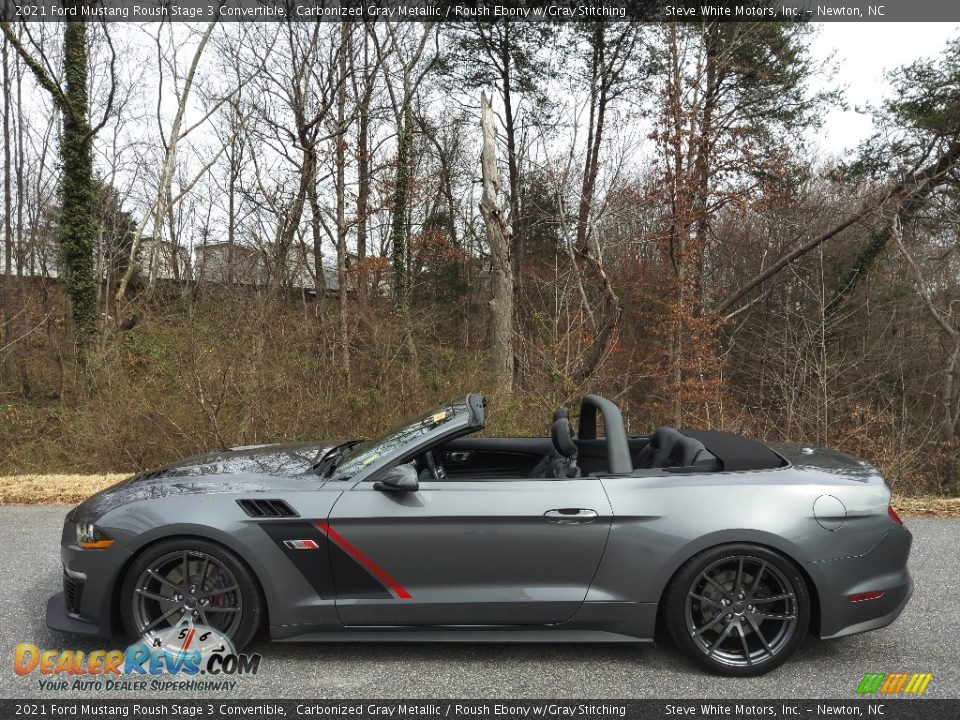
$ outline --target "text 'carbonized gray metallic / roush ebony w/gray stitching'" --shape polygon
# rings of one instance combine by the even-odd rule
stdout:
[[[896,620],[911,596],[912,582],[906,566],[912,538],[889,504],[891,491],[871,465],[826,449],[767,445],[729,433],[660,428],[648,436],[627,436],[619,409],[607,399],[589,394],[581,404],[576,432],[565,407],[544,420],[549,438],[469,437],[484,426],[486,402],[470,393],[377,438],[345,442],[250,446],[195,456],[130,478],[89,498],[68,513],[61,538],[65,590],[48,601],[47,624],[55,630],[101,636],[144,636],[184,622],[214,627],[242,648],[263,625],[274,640],[625,642],[652,640],[659,623],[691,660],[720,675],[755,675],[783,663],[809,633],[828,639],[881,628]]]

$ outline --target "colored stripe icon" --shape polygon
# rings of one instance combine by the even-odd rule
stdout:
[[[868,673],[864,675],[856,690],[857,694],[871,694],[875,693],[888,694],[922,694],[933,678],[933,673]]]

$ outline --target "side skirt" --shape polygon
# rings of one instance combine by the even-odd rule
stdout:
[[[413,629],[406,627],[351,628],[333,632],[325,631],[314,632],[309,630],[300,634],[277,639],[284,642],[445,642],[490,643],[514,642],[521,643],[627,643],[652,642],[652,638],[642,638],[595,630],[563,630],[538,627],[530,628],[520,626],[503,629],[487,626],[476,628],[450,628],[442,627],[420,627]]]
[[[270,629],[272,639],[278,641],[335,641],[432,642],[536,642],[540,643],[587,642],[648,642],[654,639],[657,609],[657,603],[607,602],[585,602],[570,621],[550,625],[430,625],[348,626],[332,627],[328,625],[274,625]]]

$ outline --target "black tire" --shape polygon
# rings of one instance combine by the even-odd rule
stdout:
[[[782,664],[800,646],[808,631],[810,615],[810,597],[804,578],[793,562],[770,549],[750,544],[728,544],[706,550],[686,562],[676,573],[665,592],[663,614],[669,634],[683,654],[701,667],[714,674],[739,677],[756,676],[770,671]]]
[[[247,565],[235,554],[218,544],[198,538],[171,538],[150,546],[139,555],[127,570],[121,589],[120,599],[121,613],[124,629],[128,636],[135,639],[143,636],[136,619],[144,613],[136,607],[140,593],[135,593],[139,583],[143,582],[144,574],[156,564],[171,556],[183,556],[187,558],[188,578],[193,574],[190,569],[208,558],[208,564],[217,569],[220,577],[231,579],[220,582],[233,583],[236,589],[219,593],[218,598],[228,597],[235,603],[237,619],[223,620],[213,619],[210,624],[224,622],[223,634],[229,637],[237,651],[243,649],[256,634],[263,621],[265,604],[259,583]],[[208,573],[208,565],[204,565],[200,591]],[[175,612],[171,619],[163,622],[173,624],[179,617]],[[173,603],[167,602],[163,607],[170,607]],[[205,617],[215,618],[214,612]],[[202,593],[208,595],[216,591]],[[163,627],[162,622],[157,628]]]

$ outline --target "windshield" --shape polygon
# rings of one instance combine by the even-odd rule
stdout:
[[[443,425],[451,423],[456,417],[458,412],[466,411],[465,402],[451,403],[435,409],[411,423],[404,424],[376,438],[365,441],[351,448],[343,454],[336,466],[333,479],[340,480],[347,479],[384,456]]]

